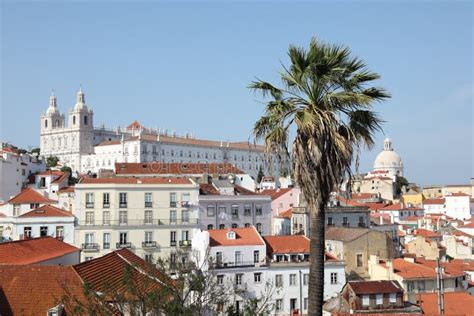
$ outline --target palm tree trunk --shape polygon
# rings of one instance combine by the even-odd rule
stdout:
[[[310,316],[322,315],[322,311],[324,294],[324,267],[325,245],[325,206],[323,202],[322,205],[310,205],[310,224],[311,228],[310,237],[310,273],[309,277],[308,312]]]

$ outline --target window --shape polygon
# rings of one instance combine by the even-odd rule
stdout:
[[[189,210],[182,210],[181,214],[182,222],[183,223],[189,223]]]
[[[255,210],[255,215],[257,216],[261,216],[262,214],[262,206],[260,205],[256,205]]]
[[[145,199],[144,204],[145,202],[145,207],[152,207],[152,193],[148,192],[146,193],[145,194]]]
[[[261,223],[257,223],[256,225],[256,229],[259,234],[262,234],[262,225]]]
[[[221,215],[226,213],[226,206],[219,206],[219,214],[221,214]]]
[[[254,283],[261,283],[261,274],[263,273],[254,273]]]
[[[249,223],[245,223],[244,227],[247,228],[251,227],[251,224]]]
[[[281,299],[277,299],[275,303],[275,307],[276,311],[282,311],[283,307],[283,300]]]
[[[35,209],[39,207],[39,203],[31,203],[30,205],[30,209]]]
[[[84,116],[84,125],[88,125],[88,116]]]
[[[236,274],[235,277],[235,285],[242,285],[242,282],[243,274]]]
[[[176,231],[170,231],[170,246],[176,246]]]
[[[251,206],[249,205],[245,205],[244,208],[244,216],[251,216]]]
[[[24,227],[24,237],[27,238],[31,238],[32,236],[32,227]]]
[[[283,285],[283,276],[282,274],[279,274],[275,275],[275,286],[280,287],[284,286]]]
[[[108,193],[103,193],[103,208],[109,208],[110,206],[110,194]]]
[[[48,126],[48,121],[46,120],[45,119],[44,124],[45,128],[49,127]]]
[[[383,294],[377,294],[376,297],[376,304],[379,305],[383,305]]]
[[[213,225],[212,224],[208,224],[207,226],[207,230],[212,230],[213,229]]]
[[[126,208],[127,206],[127,193],[121,192],[123,193],[119,193],[119,207],[122,208]]]
[[[414,283],[412,282],[407,282],[407,292],[413,292],[414,290]]]
[[[87,256],[86,258],[85,256],[85,261],[89,261],[93,260],[93,257],[91,256]]]
[[[91,212],[89,211],[85,213],[85,217],[86,225],[93,225],[94,223],[94,212]]]
[[[235,264],[238,264],[242,263],[242,255],[241,251],[235,251]]]
[[[170,193],[170,207],[175,207],[177,206],[176,201],[177,201],[177,197],[175,192],[171,192],[173,193]]]
[[[110,233],[104,233],[103,236],[103,249],[110,249]]]
[[[225,229],[225,224],[220,224],[219,227],[219,229]]]
[[[146,231],[145,234],[145,243],[149,243],[153,241],[153,232],[151,231]]]
[[[76,116],[73,116],[73,125],[77,124],[76,123]]]
[[[395,293],[390,293],[389,298],[390,305],[391,304],[395,304],[397,301],[397,294]]]
[[[177,219],[177,215],[176,210],[170,210],[170,223],[176,223]]]
[[[239,207],[238,205],[232,205],[231,210],[232,219],[238,219],[238,215]]]
[[[207,208],[207,216],[210,216],[211,217],[215,216],[215,206],[213,205],[208,205]]]
[[[238,224],[234,223],[232,223],[231,227],[234,228],[238,228]]]
[[[94,206],[94,193],[86,193],[86,208],[93,208]]]
[[[110,225],[110,211],[103,211],[103,225]]]
[[[190,199],[190,194],[188,193],[182,193],[181,197],[181,201],[182,207],[189,207]]]
[[[425,291],[425,281],[418,281],[418,291]],[[456,280],[457,282],[457,279]]]
[[[216,263],[218,264],[222,264],[222,260],[223,256],[222,257],[222,252],[216,252]]]
[[[255,251],[254,252],[254,263],[258,263],[259,261],[259,251],[257,250]]]
[[[330,278],[331,284],[337,284],[337,273],[333,272],[330,274]]]
[[[333,220],[333,218],[332,217],[328,217],[327,220],[327,226],[333,226],[334,225]]]
[[[289,279],[289,285],[291,286],[295,286],[296,284],[296,274],[290,274]]]
[[[182,240],[184,241],[188,241],[189,239],[189,231],[185,230],[183,231],[182,232]]]
[[[370,304],[370,296],[368,295],[363,295],[362,298],[362,305],[365,306],[369,306]]]
[[[304,298],[303,303],[303,309],[306,310],[308,309],[308,298]]]
[[[57,226],[56,229],[56,238],[63,238],[64,236],[64,226]]]
[[[356,263],[358,268],[363,267],[363,254],[357,254],[356,257]]]
[[[217,284],[219,285],[223,285],[224,275],[217,275]]]
[[[128,240],[128,233],[126,232],[120,232],[119,235],[119,244],[121,245],[123,245],[127,244]]]
[[[153,263],[153,254],[145,254],[144,257],[145,262],[149,263]]]
[[[120,211],[119,214],[119,224],[127,224],[128,219],[127,216],[127,211]]]
[[[348,222],[348,218],[347,217],[343,217],[343,226],[348,227],[349,226]]]
[[[86,246],[88,245],[92,245],[94,242],[94,234],[92,233],[86,233],[85,236],[85,242]]]
[[[20,212],[20,204],[14,204],[13,207],[13,216],[19,216]]]
[[[153,222],[153,211],[149,210],[145,210],[144,219],[144,223],[147,224],[152,224]]]
[[[303,277],[303,285],[306,286],[309,284],[309,274],[304,274]]]

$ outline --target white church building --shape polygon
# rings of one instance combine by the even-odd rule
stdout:
[[[260,167],[267,174],[278,176],[278,171],[271,172],[265,163],[263,152],[263,146],[253,144],[247,141],[242,142],[214,141],[197,139],[190,135],[178,136],[174,133],[170,134],[166,131],[155,129],[146,128],[136,121],[131,124],[125,129],[108,129],[104,127],[94,127],[93,117],[94,113],[86,103],[84,93],[81,88],[77,95],[77,101],[73,108],[69,110],[67,123],[65,115],[58,110],[56,96],[52,94],[49,101],[49,106],[46,112],[41,115],[41,130],[40,143],[41,155],[45,157],[57,156],[62,164],[69,166],[75,171],[82,173],[97,172],[101,169],[114,170],[116,162],[156,162],[229,163],[256,178]]]

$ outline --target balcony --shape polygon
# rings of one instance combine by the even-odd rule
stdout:
[[[127,202],[120,202],[119,205],[120,208],[127,208]]]
[[[179,246],[182,247],[191,247],[191,240],[183,240],[179,241]]]
[[[259,267],[267,265],[264,262],[260,263],[256,263],[252,261],[248,261],[250,262],[221,262],[213,263],[212,265],[214,269],[223,269],[242,268]]]
[[[368,226],[366,224],[361,222],[362,223],[358,223],[358,227],[361,227],[364,228]]]
[[[247,290],[247,285],[246,283],[244,284],[234,284],[234,292],[246,292]]]
[[[83,245],[82,243],[81,249],[85,252],[95,252],[99,251],[100,247],[100,245],[96,243],[84,243]]]
[[[110,203],[103,203],[103,208],[110,208]]]
[[[350,224],[348,223],[344,223],[343,222],[342,227],[349,228],[350,226]]]
[[[86,208],[94,208],[94,203],[92,202],[86,202]]]
[[[181,203],[181,207],[186,208],[187,208],[191,207],[191,203],[188,201],[182,201]]]
[[[238,219],[239,218],[238,214],[232,214],[231,218],[234,219]]]
[[[103,243],[103,249],[110,249],[110,243]]]
[[[176,246],[176,242],[177,241],[173,240],[171,241],[170,242],[170,246],[172,247]]]
[[[128,248],[132,248],[132,246],[131,242],[128,242],[124,243],[116,243],[116,248],[119,249]]]
[[[199,224],[199,220],[195,218],[187,218],[183,219],[140,219],[104,220],[97,220],[93,221],[91,220],[83,221],[79,221],[79,230],[83,225],[88,227],[93,226],[99,227],[104,226],[151,226],[149,225],[158,226],[195,226]]]
[[[170,201],[170,207],[176,207],[177,206],[177,202],[175,201]]]
[[[142,242],[142,248],[145,249],[150,249],[157,248],[157,242],[155,241],[144,241],[146,242]]]
[[[146,208],[152,208],[153,206],[153,202],[146,202],[144,203]]]

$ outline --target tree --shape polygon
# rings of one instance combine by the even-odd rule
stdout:
[[[78,179],[72,175],[72,170],[71,168],[67,166],[63,166],[59,171],[66,172],[69,174],[68,181],[68,185],[73,185],[77,183],[78,181]]]
[[[399,196],[402,192],[402,188],[404,187],[408,187],[409,183],[407,179],[401,176],[397,176],[396,178],[395,187],[396,195]]]
[[[262,168],[260,165],[259,170],[257,176],[257,183],[260,183],[262,180],[264,176],[264,173]]]
[[[34,148],[31,150],[31,154],[35,154],[40,155],[40,148]]]
[[[59,162],[59,158],[55,156],[49,156],[46,161],[49,168],[57,166],[58,162]]]
[[[266,155],[283,159],[291,157],[292,173],[301,189],[310,211],[311,224],[309,298],[309,315],[322,315],[324,283],[325,221],[325,208],[330,199],[330,194],[351,172],[350,168],[353,159],[358,157],[361,146],[372,147],[374,133],[381,130],[382,121],[372,109],[375,102],[380,102],[390,97],[384,89],[368,86],[373,81],[379,78],[379,75],[367,69],[363,61],[353,56],[347,47],[320,42],[313,38],[308,50],[290,45],[288,53],[291,63],[288,69],[285,65],[281,74],[282,88],[261,80],[253,81],[248,87],[261,94],[266,99],[264,115],[255,123],[253,131],[256,140],[264,140]]]

